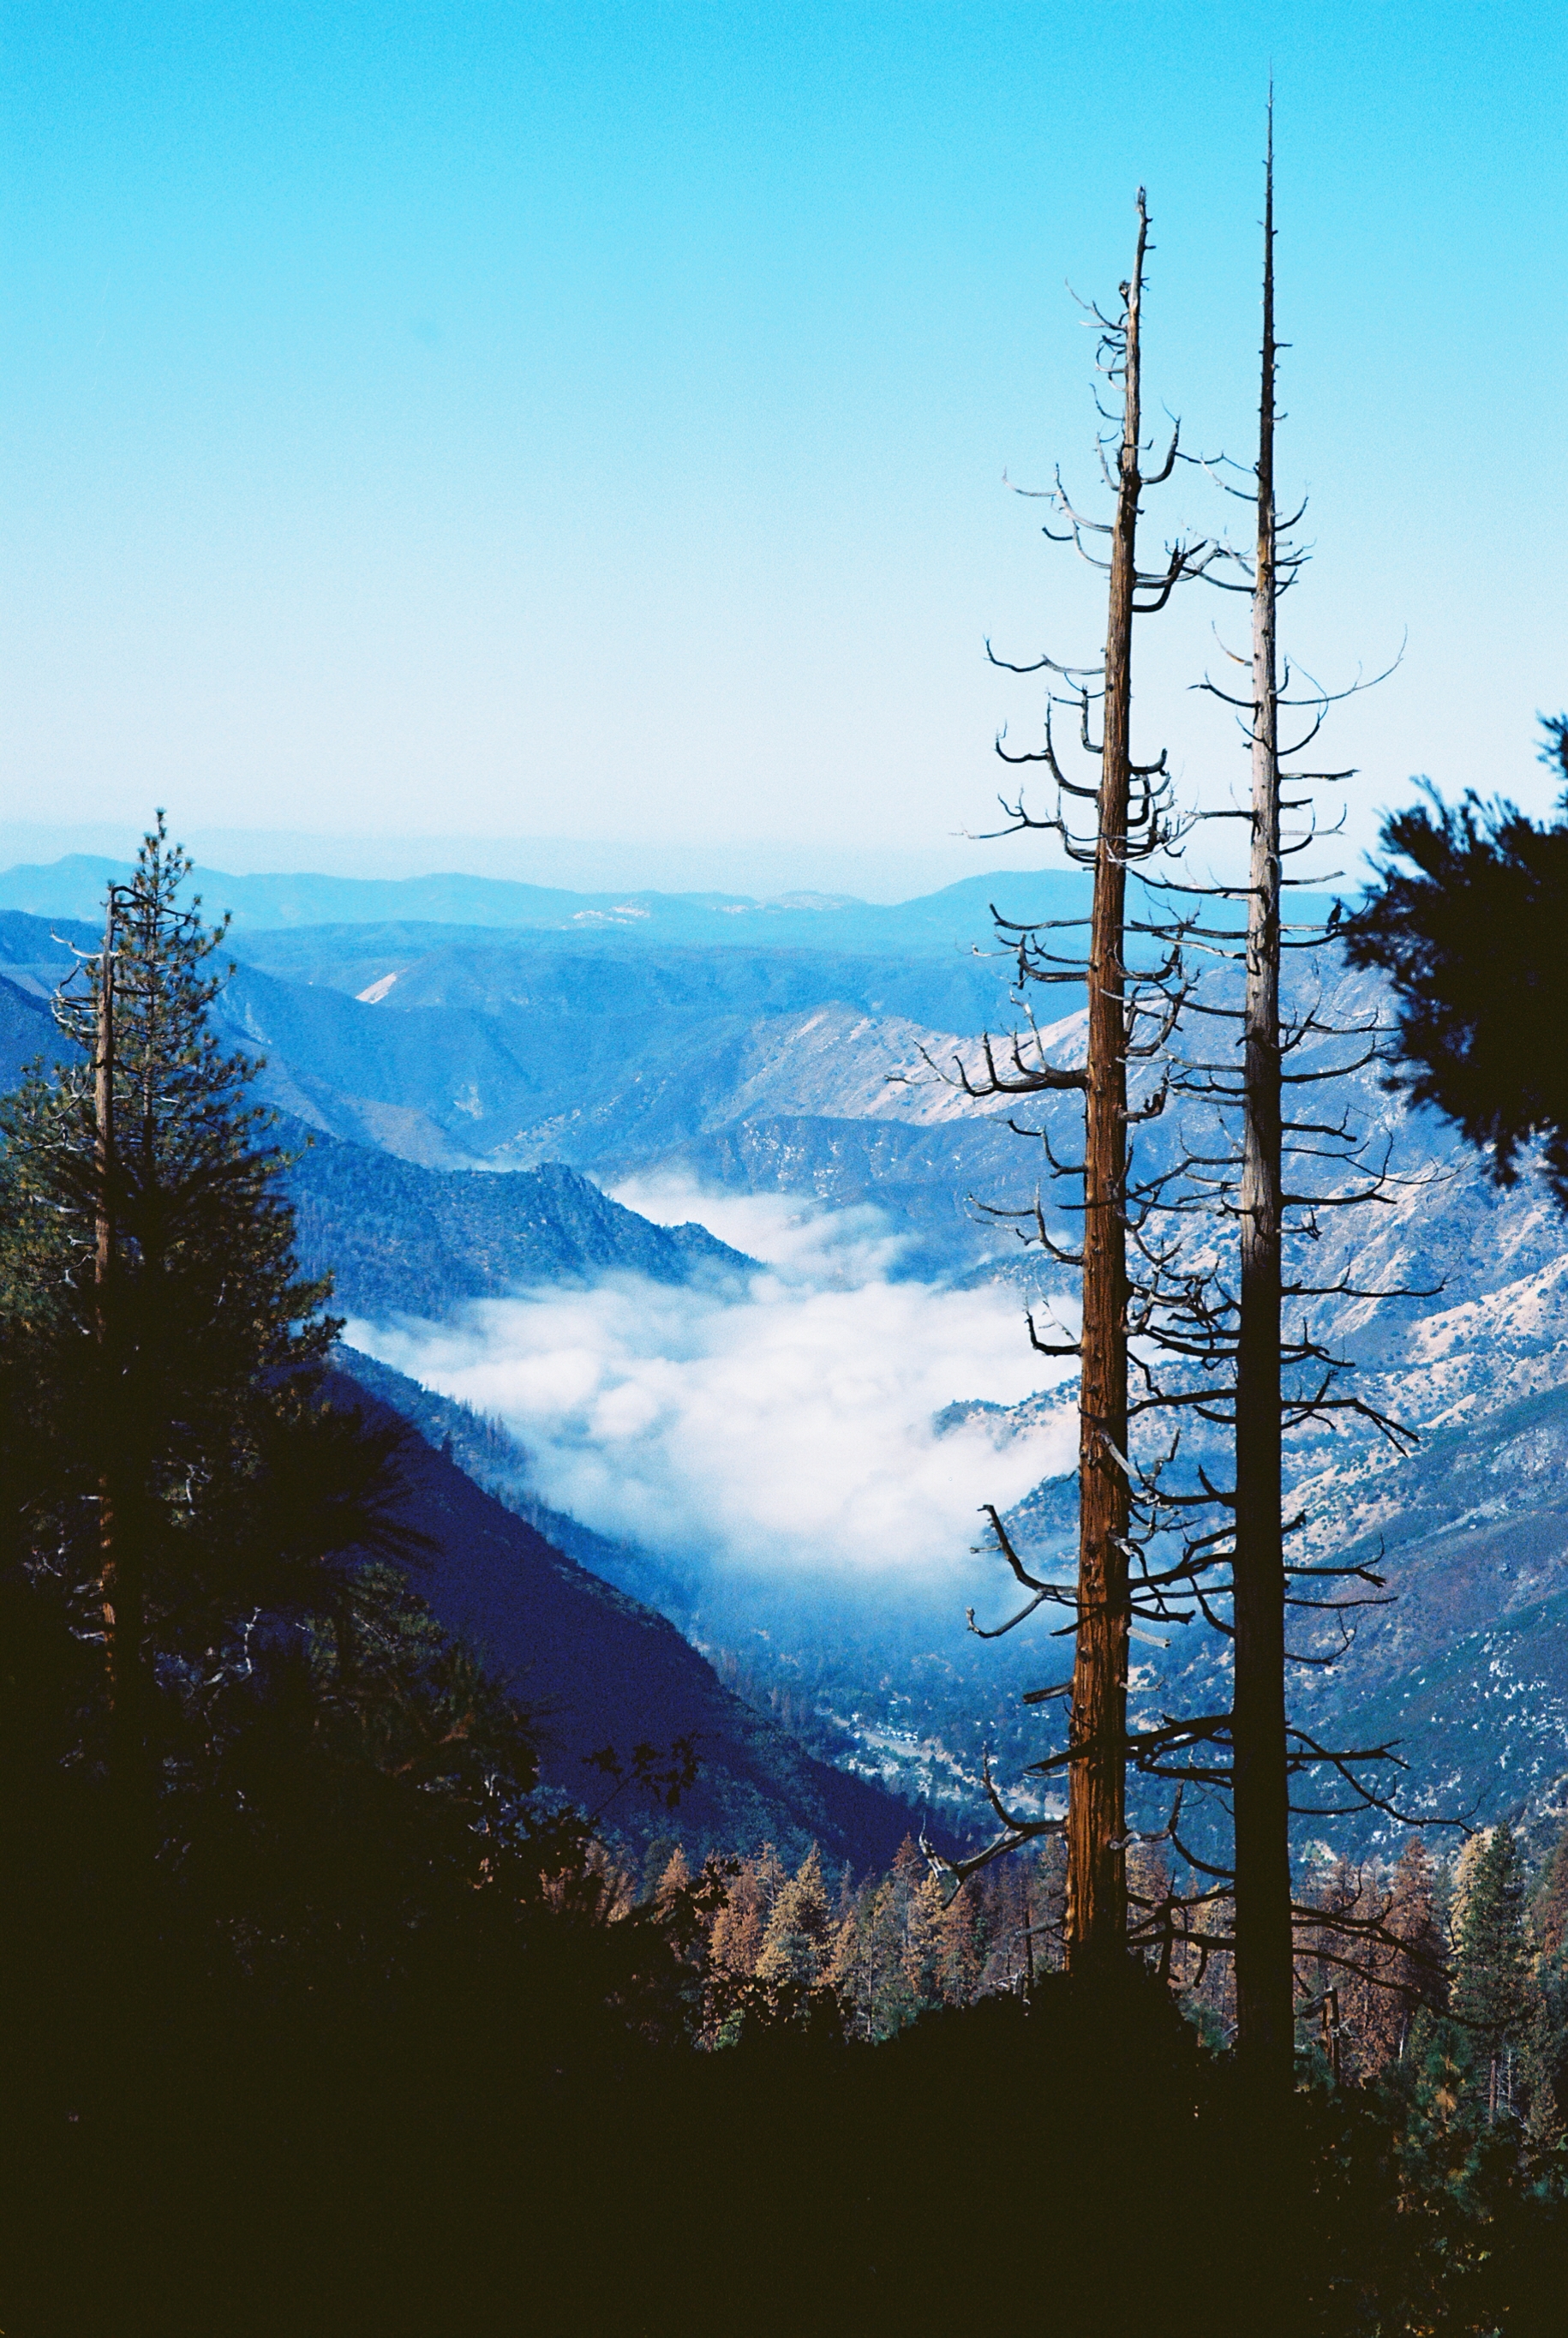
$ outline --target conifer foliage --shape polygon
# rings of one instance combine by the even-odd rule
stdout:
[[[1059,1837],[1015,1862],[981,1871],[955,1893],[936,1873],[912,1838],[906,1837],[887,1872],[855,1880],[847,1869],[831,1892],[814,1847],[792,1876],[769,1844],[755,1856],[733,1862],[709,1936],[709,2014],[703,2038],[712,2048],[732,2045],[755,2025],[824,2022],[852,2043],[882,2043],[934,2010],[971,2007],[988,1996],[1017,1993],[1063,1964],[1065,1862]]]
[[[1384,969],[1399,997],[1402,1081],[1416,1102],[1435,1105],[1485,1152],[1499,1183],[1514,1181],[1521,1149],[1542,1139],[1546,1173],[1560,1203],[1568,1205],[1568,1084],[1561,1048],[1543,1043],[1541,1017],[1554,1014],[1568,976],[1568,715],[1547,722],[1542,760],[1563,776],[1555,820],[1537,824],[1509,801],[1485,802],[1472,791],[1450,806],[1426,783],[1423,801],[1385,820],[1377,879],[1346,930],[1351,962]]]
[[[573,1941],[569,1993],[681,2027],[693,1983],[681,1952],[707,1881],[670,1891],[662,1911],[623,1923],[632,1906],[580,1812],[537,1811],[533,1724],[474,1651],[439,1626],[416,1587],[424,1542],[403,1522],[402,1427],[372,1425],[331,1395],[328,1286],[301,1278],[269,1118],[250,1099],[256,1065],[224,1050],[211,1024],[221,939],[181,897],[191,870],[159,820],[127,884],[111,890],[103,949],[83,959],[57,1011],[74,1048],[56,1073],[34,1072],[0,1112],[0,1895],[29,1918],[0,1932],[0,1962],[14,1999],[101,2003],[123,2034],[184,1977],[313,1994],[453,1954],[562,1969],[561,1943]]]
[[[1453,2012],[1472,2036],[1478,2062],[1485,2068],[1488,2120],[1514,2108],[1514,2070],[1524,2031],[1528,1968],[1525,1935],[1524,1876],[1516,1841],[1505,1822],[1484,1838],[1468,1872],[1458,1928],[1457,1961],[1453,1990]]]
[[[368,1566],[416,1555],[395,1516],[398,1485],[390,1440],[329,1410],[320,1395],[320,1370],[338,1327],[322,1311],[327,1287],[299,1277],[291,1214],[277,1185],[283,1161],[247,1093],[257,1066],[221,1049],[208,1012],[223,978],[213,959],[221,938],[178,898],[190,867],[160,824],[145,840],[131,882],[112,889],[103,945],[61,998],[58,1016],[76,1048],[53,1078],[35,1074],[5,1106],[0,1287],[5,1361],[6,1555],[36,1591],[52,1595],[76,1640],[103,1650],[102,1680],[87,1717],[90,1746],[120,1793],[122,1828],[150,1833],[163,1757],[198,1705],[210,1713],[238,1677],[255,1682],[281,1620],[333,1616],[347,1638]]]

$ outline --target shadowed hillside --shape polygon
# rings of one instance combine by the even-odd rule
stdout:
[[[701,1767],[674,1815],[622,1793],[605,1815],[612,1831],[681,1836],[699,1857],[709,1849],[748,1851],[770,1839],[788,1858],[799,1859],[815,1841],[827,1859],[849,1860],[858,1870],[887,1862],[917,1819],[910,1807],[866,1780],[829,1768],[722,1686],[710,1667],[668,1621],[576,1565],[420,1438],[408,1450],[407,1518],[435,1545],[419,1586],[442,1622],[472,1638],[539,1720],[543,1778],[575,1801],[603,1800],[606,1781],[587,1758],[612,1744],[624,1760],[640,1741],[664,1749],[677,1737],[694,1737]],[[339,1372],[331,1386],[338,1400],[384,1420],[388,1410],[359,1382]]]

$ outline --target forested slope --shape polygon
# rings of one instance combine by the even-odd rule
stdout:
[[[661,1227],[613,1202],[581,1174],[554,1163],[508,1175],[426,1168],[367,1147],[319,1139],[305,1144],[288,1176],[302,1258],[311,1271],[332,1273],[338,1307],[361,1315],[438,1314],[466,1299],[505,1295],[524,1286],[583,1282],[610,1272],[633,1273],[667,1284],[743,1274],[754,1264],[697,1224]]]

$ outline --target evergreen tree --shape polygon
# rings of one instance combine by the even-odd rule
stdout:
[[[1485,804],[1473,791],[1450,807],[1426,784],[1425,802],[1392,816],[1384,823],[1378,881],[1346,929],[1351,962],[1380,968],[1389,976],[1398,999],[1405,1083],[1415,1102],[1434,1104],[1486,1154],[1492,1174],[1503,1184],[1514,1181],[1521,1148],[1541,1138],[1547,1174],[1560,1203],[1568,1204],[1568,1084],[1561,1049],[1542,1041],[1539,1013],[1562,996],[1568,968],[1568,786],[1558,798],[1556,820],[1538,825],[1505,801]],[[1542,760],[1568,778],[1568,715],[1547,721]]]
[[[984,1890],[984,1929],[985,1957],[981,1974],[981,1988],[985,1994],[997,1994],[1019,1989],[1027,1979],[1030,1950],[1031,1898],[1027,1863],[1024,1856],[1017,1856],[982,1871],[975,1881]]]
[[[756,1859],[741,1859],[728,1880],[723,1903],[716,1911],[709,1938],[708,2000],[703,2036],[710,2047],[733,2044],[740,2034],[748,2010],[758,2010],[756,1976],[773,1904],[788,1879],[773,1845],[766,1843]]]
[[[936,1977],[941,2003],[951,2006],[965,2006],[975,2001],[980,1992],[980,1978],[985,1957],[982,1906],[972,1880],[959,1888],[941,1911],[938,1923]]]
[[[1403,1993],[1403,2009],[1399,2018],[1398,2051],[1403,2053],[1417,2008],[1438,2011],[1446,2007],[1448,1991],[1447,1954],[1438,1903],[1437,1880],[1422,1835],[1413,1834],[1396,1863],[1391,1882],[1385,1924],[1400,1943],[1389,1976]]]
[[[742,1859],[730,1885],[726,1903],[715,1920],[711,1950],[716,1979],[737,1984],[750,1980],[756,1972],[774,1899],[785,1880],[785,1871],[771,1843],[764,1845],[755,1860]]]
[[[928,1873],[916,1846],[906,1837],[887,1875],[867,1878],[858,1894],[853,1911],[836,1924],[825,1978],[839,2003],[849,2035],[868,2043],[887,2039],[916,2018],[923,2004],[941,2001],[942,1920],[939,1896],[930,1918],[918,1914],[911,1920],[911,1905],[929,1883]],[[915,1940],[921,1945],[912,1956]]]
[[[795,1875],[783,1884],[773,1901],[755,1971],[755,1979],[771,2000],[787,2012],[804,2009],[826,1980],[829,1960],[831,1924],[819,1852],[813,1846]]]
[[[1405,2088],[1409,2107],[1398,2150],[1410,2201],[1423,2205],[1471,2204],[1484,2183],[1488,2123],[1477,2106],[1472,2078],[1472,2058],[1464,2037],[1453,2022],[1422,2014],[1413,2025],[1408,2043]]]
[[[906,1958],[908,1882],[896,1868],[870,1891],[861,1926],[861,1946],[864,1963],[863,2017],[866,2035],[875,2041],[887,2040],[914,2019],[919,2008],[911,1986]]]
[[[159,820],[128,884],[112,889],[103,947],[63,994],[57,1012],[74,1051],[53,1076],[36,1071],[0,1112],[0,1331],[9,1398],[0,1438],[10,1606],[102,1651],[97,1682],[76,1676],[72,1714],[78,1759],[107,1772],[125,1879],[146,1874],[170,1780],[279,1674],[279,1630],[329,1623],[338,1665],[352,1674],[361,1586],[377,1563],[416,1557],[418,1540],[397,1523],[399,1431],[374,1434],[324,1402],[320,1374],[338,1326],[322,1311],[328,1286],[300,1279],[268,1117],[249,1097],[257,1066],[223,1051],[209,1013],[224,977],[213,965],[220,938],[178,897],[190,866]]]
[[[836,1920],[828,1967],[828,1981],[841,2009],[848,2035],[862,2043],[871,2043],[876,2036],[874,1971],[869,1927],[871,1909],[878,1888],[874,1879],[867,1879],[848,1907],[841,1906]]]
[[[1453,2015],[1468,2032],[1484,2081],[1488,2121],[1513,2110],[1514,2069],[1528,2013],[1528,1972],[1524,1935],[1523,1875],[1517,1843],[1505,1822],[1491,1832],[1470,1868],[1458,1925],[1457,1957],[1452,1996]]]
[[[650,1904],[656,1901],[660,1888],[673,1856],[680,1848],[679,1837],[662,1829],[652,1836],[644,1853],[642,1870],[642,1885],[639,1897],[642,1901]]]
[[[1560,2141],[1568,2127],[1568,1831],[1564,1831],[1546,1864],[1533,1908],[1531,1930],[1538,1949],[1534,1971],[1535,2013],[1526,2051],[1532,2093],[1530,2129],[1537,2142]]]
[[[942,1885],[928,1871],[909,1888],[905,1900],[903,1965],[912,2000],[917,2011],[926,2011],[944,2002],[942,1972],[945,1911]]]
[[[692,1881],[690,1868],[682,1847],[678,1842],[662,1870],[652,1895],[652,1903],[656,1912],[663,1917],[681,1894],[689,1891]]]
[[[1568,1829],[1563,1831],[1545,1864],[1533,1909],[1533,1928],[1544,1958],[1553,1958],[1568,1940]]]

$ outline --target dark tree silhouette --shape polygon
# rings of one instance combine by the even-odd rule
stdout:
[[[172,1718],[192,1686],[253,1675],[267,1618],[343,1615],[368,1559],[412,1560],[419,1544],[397,1521],[402,1489],[390,1441],[331,1411],[320,1382],[337,1325],[321,1311],[328,1286],[300,1277],[268,1115],[247,1097],[256,1066],[225,1052],[210,1023],[218,934],[178,898],[190,867],[159,820],[127,884],[111,889],[104,942],[57,1001],[59,1021],[77,1049],[53,1078],[35,1074],[0,1110],[0,1324],[14,1383],[0,1463],[8,1493],[9,1550],[28,1580],[57,1586],[79,1636],[103,1649],[101,1700],[83,1747],[107,1773],[126,1885],[144,1883],[155,1851]]]
[[[1568,1207],[1568,1056],[1548,1036],[1568,979],[1568,714],[1547,720],[1542,760],[1564,776],[1556,820],[1539,825],[1505,801],[1483,801],[1473,791],[1451,806],[1425,781],[1422,801],[1390,816],[1383,825],[1377,883],[1345,928],[1351,961],[1388,974],[1398,1003],[1399,1082],[1416,1103],[1434,1105],[1489,1156],[1489,1172],[1503,1185],[1516,1180],[1520,1151],[1539,1140],[1544,1170],[1560,1206]]]

